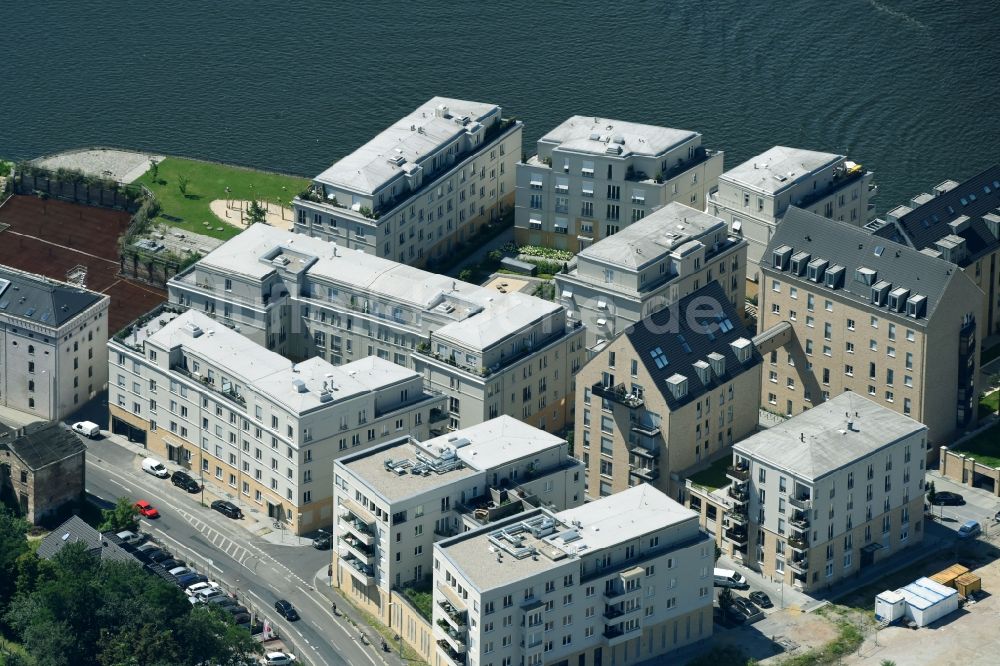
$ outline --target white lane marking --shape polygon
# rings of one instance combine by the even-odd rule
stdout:
[[[207,563],[209,559],[208,557],[200,553],[193,548],[176,540],[165,533],[156,527],[156,531],[160,532],[161,537],[168,539],[174,543],[182,549],[184,549],[194,554],[198,558]],[[213,560],[211,567],[221,573],[222,569],[219,566],[215,565]],[[194,564],[200,564],[200,562],[195,562]]]
[[[125,490],[127,492],[131,494],[133,492],[131,489],[119,482],[114,479],[109,479],[111,482],[119,486]]]

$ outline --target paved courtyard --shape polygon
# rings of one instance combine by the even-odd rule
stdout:
[[[38,166],[53,170],[61,168],[81,170],[84,174],[108,178],[125,183],[130,183],[136,180],[149,169],[151,159],[162,160],[163,156],[154,154],[112,149],[86,149],[68,151],[51,156],[40,158],[33,162]]]

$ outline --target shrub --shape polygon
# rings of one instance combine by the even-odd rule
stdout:
[[[533,256],[563,262],[567,262],[573,259],[575,253],[565,250],[559,250],[550,248],[535,246],[523,246],[517,249],[520,255]]]

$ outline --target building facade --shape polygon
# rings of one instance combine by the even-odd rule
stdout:
[[[899,206],[888,212],[885,220],[873,221],[870,227],[875,235],[903,244],[953,263],[961,268],[985,294],[982,311],[978,317],[984,324],[984,335],[1000,334],[1000,165],[996,165],[961,183],[949,180],[934,187],[931,193],[922,193],[914,197],[908,205]]]
[[[443,258],[455,245],[468,239],[483,225],[498,218],[514,203],[515,165],[521,157],[522,122],[502,118],[500,106],[462,100],[434,97],[314,178],[310,189],[293,200],[296,232],[336,242],[346,249],[359,249],[370,254],[418,266]]]
[[[983,293],[965,273],[946,261],[872,235],[859,228],[829,220],[795,208],[787,214],[768,245],[767,261],[760,265],[762,277],[759,304],[761,331],[785,322],[792,327],[792,340],[769,355],[763,370],[761,396],[763,408],[785,415],[797,414],[847,390],[867,396],[886,407],[928,425],[929,452],[974,422],[978,384]]]
[[[338,547],[333,555],[334,584],[353,601],[387,622],[391,590],[424,586],[433,574],[433,542],[535,507],[546,506],[560,510],[581,505],[584,501],[582,464],[570,456],[566,440],[537,429],[506,415],[472,427],[426,441],[407,437],[336,461],[334,493],[336,498]],[[417,649],[427,650],[417,637]]]
[[[806,592],[825,588],[922,542],[923,525],[926,426],[851,392],[846,392],[823,404],[734,445],[733,466],[729,469],[731,509],[726,513],[727,525],[723,537],[746,564],[772,579],[781,579]]]
[[[79,507],[85,498],[86,477],[85,454],[86,447],[75,433],[56,422],[33,423],[0,436],[0,492],[9,492],[17,503],[22,517],[32,524],[43,523]]]
[[[629,664],[662,658],[675,649],[712,636],[713,545],[699,529],[697,515],[645,484],[579,507],[558,513],[542,508],[440,542],[434,545],[434,623],[438,662],[444,666],[482,666],[498,664],[598,666],[604,664]]]
[[[411,433],[426,437],[437,413],[444,413],[445,397],[425,392],[420,374],[383,360],[370,357],[336,367],[317,357],[295,364],[195,310],[180,313],[164,307],[143,318],[108,342],[110,367],[109,406],[113,423],[121,421],[146,433],[146,447],[150,453],[199,473],[201,478],[247,506],[253,506],[297,535],[332,526],[332,461],[343,455]]]
[[[627,227],[668,202],[679,202],[702,211],[709,192],[716,187],[723,164],[723,153],[704,148],[700,133],[595,117],[572,116],[539,140],[536,155],[517,165],[517,188],[515,222],[515,239],[518,244],[548,247],[576,252]]]
[[[869,201],[877,189],[872,180],[873,174],[844,156],[780,146],[776,146],[719,176],[718,190],[710,195],[706,210],[726,221],[734,232],[742,235],[748,242],[747,278],[755,281],[759,279],[758,265],[775,230],[788,209],[793,206],[811,211],[826,218],[860,226],[867,222],[874,207]]]
[[[552,432],[571,422],[573,378],[585,355],[583,327],[567,318],[565,307],[522,293],[505,294],[373,256],[318,239],[288,233],[263,225],[254,225],[169,281],[169,302],[199,310],[231,326],[259,344],[295,360],[320,356],[336,365],[373,355],[422,373],[429,388],[448,396],[448,428],[465,428],[505,413]]]
[[[107,379],[108,297],[72,284],[54,281],[45,277],[0,266],[0,405],[47,420],[60,420],[78,409],[104,389]]]
[[[584,249],[577,255],[575,269],[555,276],[557,299],[566,309],[572,319],[583,323],[587,332],[587,348],[592,350],[611,339],[653,312],[666,307],[712,281],[719,282],[736,312],[742,312],[745,298],[746,241],[729,233],[725,221],[678,203],[669,203],[623,230]]]
[[[683,477],[727,453],[729,446],[757,429],[761,360],[725,292],[715,281],[668,307],[649,316],[607,344],[578,373],[577,412],[574,441],[587,468],[587,492],[589,497],[605,497],[642,483],[649,483],[671,496],[683,498]]]

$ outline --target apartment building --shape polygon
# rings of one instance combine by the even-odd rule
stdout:
[[[914,197],[908,205],[898,206],[887,213],[885,220],[874,221],[868,228],[877,236],[889,239],[943,259],[960,267],[986,295],[979,318],[983,323],[984,336],[1000,333],[1000,165],[996,165],[961,183],[947,180],[933,188],[931,193],[922,193]]]
[[[745,563],[772,579],[781,579],[806,592],[823,589],[922,542],[925,462],[927,427],[853,392],[844,392],[827,402],[734,445],[733,464],[728,474],[732,481],[727,494],[732,507],[726,514],[727,527],[722,538],[743,554]]]
[[[373,355],[422,373],[429,388],[448,395],[449,428],[465,428],[505,413],[544,429],[558,430],[571,421],[573,377],[584,359],[584,330],[578,321],[570,321],[561,305],[521,293],[504,294],[353,250],[345,250],[336,244],[256,224],[167,282],[170,302],[205,312],[266,347],[295,360],[318,356],[336,365]]]
[[[742,312],[745,296],[746,241],[730,233],[723,220],[673,201],[619,232],[580,251],[572,271],[555,275],[557,300],[575,321],[581,321],[587,330],[586,346],[592,350],[613,338],[648,315],[673,303],[710,282],[718,281],[737,312]]]
[[[439,542],[434,547],[434,628],[439,662],[443,666],[482,666],[506,664],[596,666],[603,664],[631,664],[663,657],[676,649],[712,636],[712,621],[714,548],[707,536],[699,530],[697,515],[645,484],[576,508],[557,513],[543,508]]]
[[[773,233],[791,206],[805,209],[827,218],[860,227],[867,222],[874,207],[869,201],[878,188],[872,183],[873,173],[844,156],[781,146],[776,146],[719,176],[718,190],[710,195],[706,210],[726,221],[734,232],[745,237],[748,242],[747,278],[756,281],[760,278],[758,267]]]
[[[862,228],[830,221],[807,211],[791,208],[768,244],[768,261],[761,264],[760,325],[762,332],[783,322],[792,328],[792,340],[771,354],[763,369],[761,396],[763,408],[791,416],[849,389],[927,425],[929,452],[975,420],[983,294],[968,275],[950,262],[867,233]]]
[[[281,522],[295,535],[329,527],[332,522],[332,462],[339,457],[408,434],[426,437],[436,414],[446,409],[446,398],[426,392],[420,374],[372,356],[337,367],[317,357],[295,364],[197,311],[161,307],[116,335],[108,344],[110,360],[109,404],[113,429],[123,426],[145,433],[145,444],[151,455],[176,462],[194,472],[239,503]]]
[[[761,360],[725,291],[717,282],[712,282],[669,307],[653,313],[608,343],[579,371],[574,442],[580,449],[587,471],[587,496],[605,497],[642,483],[649,483],[671,496],[683,498],[683,477],[724,454],[734,442],[755,431],[758,421]]]
[[[517,186],[515,220],[516,243],[561,249],[576,252],[633,224],[657,208],[671,202],[680,202],[702,211],[710,191],[715,188],[723,167],[724,153],[704,148],[701,133],[596,117],[572,116],[540,139],[537,144],[537,154],[526,161],[517,164]]]
[[[333,555],[334,583],[355,602],[387,622],[391,590],[422,585],[432,576],[433,542],[541,505],[559,510],[581,505],[584,500],[582,463],[571,457],[566,440],[529,426],[507,415],[427,441],[409,436],[338,460],[335,464],[334,496],[338,513],[337,530],[339,547]],[[428,648],[429,635],[424,636],[422,646],[419,637],[406,636],[425,652]]]
[[[107,382],[108,296],[74,285],[0,265],[0,405],[49,421],[61,420],[81,407],[104,388]]]
[[[522,123],[512,119],[503,119],[498,105],[438,97],[434,97],[314,178],[310,189],[293,200],[296,232],[338,242],[343,247],[417,266],[443,258],[453,247],[471,237],[482,225],[499,218],[514,202],[515,166],[521,157]]]

